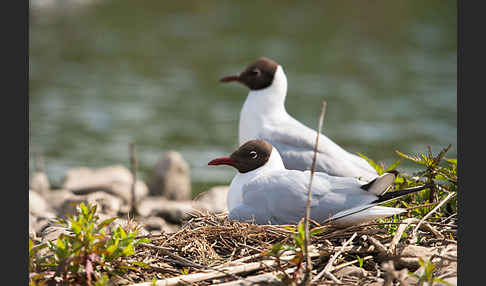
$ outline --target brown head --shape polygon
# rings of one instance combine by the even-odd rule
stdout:
[[[256,169],[266,164],[270,157],[273,147],[272,145],[264,140],[256,139],[258,140],[251,140],[242,145],[228,157],[223,157],[215,159],[209,162],[208,165],[228,165],[232,166],[237,169],[241,173],[245,173]]]
[[[224,82],[237,82],[241,83],[245,85],[251,90],[258,90],[263,89],[271,85],[273,81],[275,73],[277,69],[278,65],[275,61],[265,57],[261,57],[254,62],[250,65],[242,72],[238,75],[235,75],[224,77],[219,81]]]

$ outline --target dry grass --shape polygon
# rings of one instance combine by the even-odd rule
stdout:
[[[153,279],[159,280],[156,285],[177,285],[165,282],[176,282],[193,285],[207,285],[243,279],[250,277],[258,278],[260,274],[299,271],[289,256],[278,261],[267,254],[274,243],[292,244],[292,231],[283,226],[257,225],[227,220],[226,215],[198,214],[188,221],[179,231],[149,237],[150,243],[137,247],[135,255],[126,259],[130,261],[141,261],[147,265],[122,276],[118,284],[131,284],[149,282],[141,285],[150,285]],[[405,272],[396,270],[407,267],[408,271],[415,271],[419,266],[418,258],[424,256],[422,252],[414,257],[407,247],[416,246],[425,252],[430,260],[441,267],[436,268],[436,277],[444,274],[441,269],[457,259],[456,244],[456,230],[455,217],[440,219],[432,219],[421,223],[417,235],[420,239],[411,242],[402,236],[403,232],[411,235],[413,227],[419,224],[417,220],[409,219],[402,223],[392,223],[388,225],[408,224],[393,232],[382,224],[374,223],[342,229],[314,226],[313,230],[321,227],[325,231],[312,237],[310,245],[314,252],[312,262],[315,276],[325,268],[330,275],[320,275],[314,284],[342,282],[348,285],[361,285],[373,282],[383,283],[391,281],[401,281],[406,286]],[[361,260],[361,274],[349,274],[340,276],[336,274],[340,269],[350,265],[359,266]],[[335,256],[328,266],[329,258],[341,251]],[[268,279],[269,275],[261,277]],[[349,243],[343,248],[345,242]]]

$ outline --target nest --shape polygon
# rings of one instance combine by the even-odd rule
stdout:
[[[287,278],[298,280],[302,278],[304,259],[297,259],[299,254],[291,251],[277,259],[268,253],[276,243],[292,245],[293,241],[295,226],[259,225],[228,220],[225,214],[199,214],[192,217],[179,231],[146,237],[151,241],[137,247],[135,255],[128,258],[126,262],[142,262],[144,266],[132,271],[119,280],[117,284],[144,285],[152,285],[152,280],[157,280],[157,285],[209,285],[236,281],[261,284],[265,280],[279,284]],[[312,225],[311,229],[321,229],[324,231],[311,237],[310,243],[314,284],[342,282],[351,285],[360,285],[368,283],[376,283],[381,284],[387,281],[400,281],[402,285],[413,284],[415,278],[407,274],[420,268],[420,261],[432,261],[436,266],[436,277],[443,278],[456,277],[457,250],[455,216],[439,221],[420,222],[416,219],[407,219],[400,223],[379,224],[375,223],[340,229],[327,226]],[[394,235],[390,235],[390,225],[395,227]]]

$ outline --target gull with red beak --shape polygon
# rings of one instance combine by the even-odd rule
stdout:
[[[271,143],[279,152],[286,168],[296,170],[307,170],[311,168],[316,132],[295,119],[287,113],[284,105],[287,92],[287,79],[282,66],[270,59],[263,57],[258,59],[238,75],[227,76],[221,79],[222,82],[238,82],[248,87],[250,90],[240,113],[239,124],[239,141],[240,145],[252,139],[264,139]],[[324,135],[320,134],[318,150],[319,154],[316,164],[316,171],[336,176],[361,178],[366,181],[370,181],[378,176],[374,168],[367,163],[364,159],[348,152]]]
[[[265,140],[258,139],[246,142],[229,156],[215,159],[209,162],[208,165],[229,165],[236,168],[238,172],[231,182],[227,199],[229,214],[229,219],[240,221],[252,221],[258,224],[296,224],[305,214],[310,175],[310,171],[289,170],[285,168],[278,150]],[[320,172],[314,172],[311,203],[311,218],[320,223],[332,223],[337,226],[343,227],[357,224],[402,213],[407,210],[396,208],[385,207],[377,205],[429,187],[423,186],[386,193],[391,187],[395,179],[396,170],[379,176],[372,181],[366,184],[355,178],[349,177],[339,177]]]

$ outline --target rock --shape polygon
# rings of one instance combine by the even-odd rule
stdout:
[[[82,202],[86,204],[97,204],[97,214],[103,214],[112,217],[117,216],[122,204],[122,199],[113,195],[100,191],[82,195],[76,195],[66,198],[59,208],[58,213],[59,216],[64,217],[68,214],[76,214],[76,207]]]
[[[64,202],[69,199],[73,199],[77,197],[76,196],[72,191],[63,189],[59,189],[57,190],[53,190],[47,194],[46,199],[46,201],[48,201],[50,206],[58,215],[64,213],[63,209],[64,205]]]
[[[339,279],[345,276],[353,276],[359,278],[364,278],[367,274],[366,270],[362,269],[364,268],[357,267],[353,265],[352,265],[341,268],[334,273],[334,275]]]
[[[30,179],[30,189],[44,196],[45,195],[49,192],[50,188],[50,184],[47,175],[43,172],[34,172]]]
[[[421,246],[415,245],[407,245],[397,252],[398,256],[397,259],[394,259],[396,269],[408,268],[411,271],[416,271],[420,266],[418,262],[420,258],[425,261],[429,260],[434,254],[438,255],[437,249],[433,248],[429,248]]]
[[[36,236],[35,225],[35,216],[34,218],[30,212],[29,213],[29,239],[36,239],[37,234]]]
[[[131,172],[126,167],[119,165],[96,169],[84,168],[78,168],[69,170],[66,174],[63,183],[63,188],[71,191],[76,194],[86,194],[97,191],[103,191],[122,198],[125,203],[131,203],[131,191],[133,179]],[[137,202],[148,194],[148,187],[143,181],[137,180],[135,191]]]
[[[38,193],[31,190],[29,190],[29,212],[33,214],[34,216],[41,217],[51,218],[55,216],[54,211],[48,204],[44,198]]]
[[[211,212],[218,213],[227,211],[227,194],[230,186],[222,185],[224,186],[215,186],[207,191],[200,194],[195,198],[195,201],[199,202],[204,208]]]
[[[158,196],[152,196],[146,198],[139,203],[137,208],[140,215],[146,217],[153,216],[162,217],[168,222],[177,224],[181,224],[182,222],[190,217],[189,213],[196,211],[201,209],[196,202],[192,201],[170,201],[164,197]]]
[[[164,232],[171,233],[177,231],[179,228],[179,226],[167,223],[163,218],[154,216],[149,216],[151,217],[147,217],[139,218],[138,221],[143,225],[145,229],[153,234],[156,233],[166,233]]]
[[[163,196],[170,200],[182,201],[185,200],[190,200],[192,196],[191,191],[191,184],[189,166],[180,153],[173,151],[164,153],[163,157],[157,162],[153,170],[150,186],[150,194],[154,196]]]

